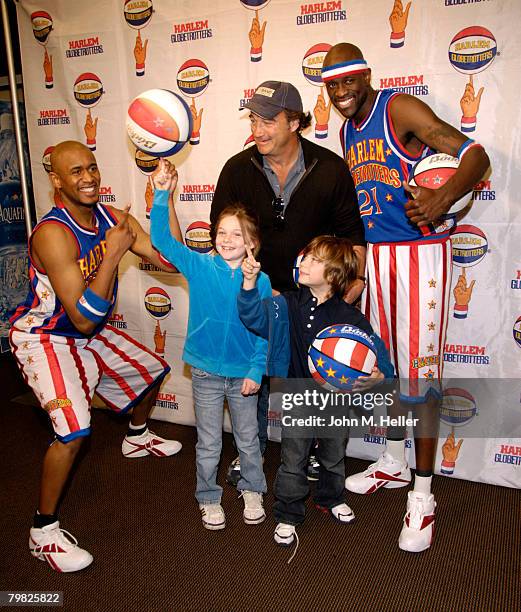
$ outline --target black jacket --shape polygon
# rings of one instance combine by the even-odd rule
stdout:
[[[282,227],[278,226],[272,205],[275,195],[262,167],[262,157],[254,145],[234,156],[227,161],[220,174],[212,203],[210,218],[213,225],[219,213],[228,205],[240,202],[254,211],[259,220],[261,235],[261,249],[259,256],[262,268],[269,276],[273,287],[280,291],[296,289],[293,279],[293,266],[298,253],[315,237],[326,233],[348,238],[356,245],[365,245],[364,228],[359,213],[356,194],[351,176],[345,163],[338,155],[304,138],[299,138],[303,149],[306,171],[292,194],[285,213],[285,221]]]

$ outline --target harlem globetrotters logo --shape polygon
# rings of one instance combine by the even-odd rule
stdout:
[[[51,32],[53,28],[53,21],[51,15],[45,11],[37,11],[31,14],[31,21],[33,34],[37,42],[43,46],[44,46],[44,58],[43,67],[45,79],[45,89],[53,89],[53,72],[52,55],[49,54],[46,47]]]
[[[192,114],[193,125],[192,132],[190,139],[190,144],[197,145],[200,143],[200,133],[204,108],[196,109],[195,98],[201,96],[206,90],[211,80],[208,67],[202,60],[193,58],[184,62],[179,69],[177,75],[177,84],[180,91],[186,96],[193,99],[190,105],[190,110]]]
[[[131,28],[138,31],[136,37],[133,52],[135,63],[136,76],[141,77],[145,75],[145,66],[148,43],[148,39],[143,41],[141,35],[141,29],[148,25],[153,15],[153,5],[152,0],[126,0],[123,7],[125,21]]]
[[[473,76],[487,69],[492,63],[498,53],[496,40],[494,36],[487,28],[480,26],[472,26],[463,29],[456,34],[451,41],[448,52],[449,62],[455,70],[469,77],[460,104],[462,112],[461,125],[461,132],[468,133],[476,130],[477,118],[484,87],[480,88],[476,95]]]
[[[100,78],[95,73],[81,73],[74,82],[73,92],[76,102],[82,107],[88,109],[84,129],[87,147],[93,151],[96,151],[97,128],[98,118],[93,118],[91,112],[91,108],[98,104],[101,99],[104,92],[103,85]]]
[[[321,74],[324,58],[332,45],[325,43],[317,43],[307,50],[302,61],[302,73],[307,82],[316,87],[320,87],[320,91],[313,112],[315,120],[315,137],[322,140],[328,136],[328,128],[331,106],[331,101],[327,105],[325,99]]]
[[[462,269],[453,292],[455,302],[453,316],[458,319],[463,319],[467,318],[469,305],[474,287],[476,281],[467,279],[466,269],[474,266],[480,263],[484,258],[488,251],[488,241],[484,232],[476,226],[464,224],[459,226],[452,235],[452,253],[454,265]]]
[[[250,43],[250,58],[251,62],[260,62],[262,59],[262,49],[263,47],[267,23],[265,20],[261,26],[261,21],[259,18],[259,10],[263,9],[269,4],[270,0],[239,0],[242,6],[247,9],[255,11],[255,15],[252,21],[248,36]]]

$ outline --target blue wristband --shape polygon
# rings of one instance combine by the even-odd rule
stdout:
[[[111,301],[103,299],[88,287],[87,288],[79,299],[76,305],[80,313],[86,318],[95,323],[100,323],[105,317],[111,305]]]
[[[467,139],[460,147],[457,153],[456,157],[460,160],[467,151],[472,145],[477,144],[473,139]]]

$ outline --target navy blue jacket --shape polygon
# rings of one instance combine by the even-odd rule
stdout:
[[[257,288],[250,290],[245,290],[241,288],[237,300],[240,319],[248,329],[263,338],[268,339],[267,367],[266,375],[277,377],[287,377],[291,359],[290,330],[288,304],[286,298],[283,294],[262,299]],[[395,377],[395,371],[384,343],[378,335],[373,332],[370,337],[376,348],[378,367],[387,380]],[[339,321],[331,321],[332,325]]]

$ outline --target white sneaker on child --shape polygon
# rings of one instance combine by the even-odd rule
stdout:
[[[281,546],[290,546],[294,542],[296,535],[295,526],[290,524],[282,523],[278,523],[275,530],[274,534],[274,538],[275,542]]]
[[[209,530],[220,530],[225,528],[226,523],[224,511],[220,503],[200,503],[199,505],[202,515],[203,526]]]
[[[265,511],[263,505],[262,493],[244,490],[238,496],[243,498],[244,504],[243,519],[246,524],[258,524],[264,521],[266,517]]]

